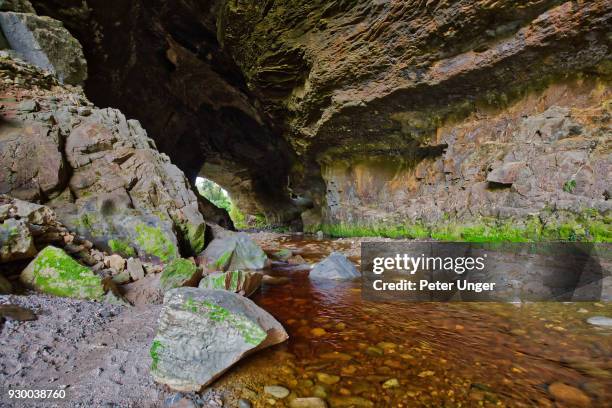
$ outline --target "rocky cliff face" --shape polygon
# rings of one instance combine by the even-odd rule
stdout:
[[[38,11],[61,19],[83,44],[91,67],[87,90],[94,100],[118,106],[143,121],[158,144],[192,178],[200,171],[229,188],[248,212],[264,212],[272,221],[289,222],[301,213],[306,227],[400,226],[412,234],[453,238],[468,234],[492,234],[492,229],[541,237],[586,238],[609,236],[610,117],[611,46],[612,7],[608,1],[431,1],[418,3],[399,1],[189,1],[123,2],[54,0],[33,2]]]

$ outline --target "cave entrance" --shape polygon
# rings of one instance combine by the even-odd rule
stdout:
[[[228,191],[214,181],[204,177],[196,177],[196,187],[199,193],[217,207],[226,210],[230,217],[236,229],[245,229],[249,228],[248,218],[239,208],[236,203],[231,197]]]

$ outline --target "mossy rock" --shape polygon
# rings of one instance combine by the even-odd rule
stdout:
[[[163,292],[165,292],[171,289],[186,286],[194,286],[198,283],[201,273],[195,264],[188,260],[180,258],[173,261],[167,265],[162,274],[160,280],[160,287]]]
[[[90,269],[80,264],[68,255],[61,249],[51,246],[46,246],[20,275],[20,280],[27,286],[41,292],[57,296],[91,300],[101,300],[105,293],[102,279],[94,274]]]
[[[239,270],[222,273],[213,273],[202,278],[198,287],[205,289],[215,289],[226,290],[244,295],[245,296],[250,296],[261,286],[263,275],[261,272],[251,271],[243,271]]]

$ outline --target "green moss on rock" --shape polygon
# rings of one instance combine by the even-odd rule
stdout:
[[[56,296],[95,300],[101,300],[104,295],[104,286],[101,278],[97,276],[88,268],[80,264],[60,249],[52,246],[48,246],[40,252],[37,256],[22,273],[20,278],[23,283],[41,292],[51,294]]]
[[[178,255],[178,250],[175,244],[169,239],[163,233],[160,229],[144,224],[140,224],[135,227],[136,237],[136,242],[145,253],[156,257],[160,260],[165,263],[175,259]]]
[[[113,253],[119,254],[125,257],[136,257],[136,252],[134,249],[127,241],[119,239],[112,239],[108,241],[108,245],[110,249]]]
[[[198,273],[196,265],[190,261],[185,259],[177,259],[167,265],[160,278],[160,287],[164,292],[171,289],[184,286],[188,284],[194,284]]]

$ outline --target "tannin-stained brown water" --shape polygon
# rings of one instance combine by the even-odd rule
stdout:
[[[284,285],[265,285],[253,299],[282,323],[290,335],[288,342],[250,357],[239,364],[220,383],[239,397],[247,398],[256,406],[288,406],[294,397],[321,397],[332,407],[444,407],[507,406],[511,407],[584,406],[601,407],[612,406],[612,330],[593,326],[585,321],[590,316],[612,316],[612,306],[602,303],[538,303],[518,305],[495,303],[379,303],[361,300],[360,282],[311,282],[303,270],[277,266],[272,274],[291,277]],[[284,237],[278,240],[278,246],[297,249],[308,262],[318,261],[333,250],[347,249],[347,241],[316,241]],[[278,401],[262,392],[265,385],[280,385],[292,390],[289,397]]]

